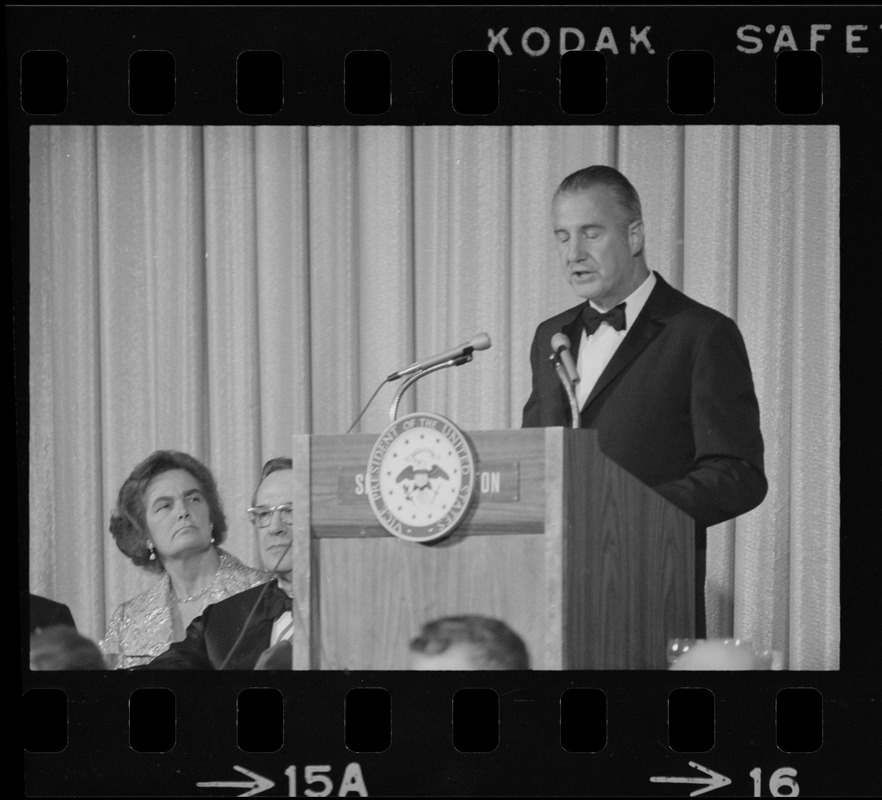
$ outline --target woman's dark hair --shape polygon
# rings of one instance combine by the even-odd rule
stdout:
[[[137,465],[119,490],[116,507],[110,518],[110,530],[118,547],[134,564],[152,572],[162,572],[164,568],[159,558],[150,561],[149,537],[146,522],[146,513],[144,497],[148,484],[157,476],[169,471],[180,469],[190,473],[199,483],[208,505],[213,537],[216,544],[222,543],[226,536],[227,526],[214,477],[206,466],[188,454],[176,451],[164,450],[155,452]]]

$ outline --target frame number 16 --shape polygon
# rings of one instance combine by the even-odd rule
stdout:
[[[798,797],[800,788],[794,779],[798,773],[795,769],[788,767],[783,767],[774,771],[769,779],[769,789],[773,797]],[[749,773],[754,782],[754,797],[760,797],[762,786],[762,770],[758,766]]]

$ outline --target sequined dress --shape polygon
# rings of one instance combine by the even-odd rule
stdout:
[[[147,663],[166,650],[173,641],[173,623],[170,599],[173,595],[170,578],[166,572],[158,583],[150,589],[122,603],[114,612],[110,620],[103,644],[104,654],[119,653],[118,669],[123,669]],[[236,558],[219,547],[220,565],[211,587],[202,599],[199,614],[209,605],[268,581],[273,576],[246,566]]]

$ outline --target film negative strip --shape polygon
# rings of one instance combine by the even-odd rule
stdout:
[[[882,787],[878,580],[880,524],[875,304],[882,48],[882,12],[876,6],[758,7],[84,7],[8,6],[7,46],[24,782],[27,796],[797,796],[872,796]],[[125,253],[143,240],[157,244],[145,262],[229,242],[206,233],[181,243],[162,243],[161,219],[203,214],[191,230],[209,231],[231,219],[218,209],[241,185],[212,180],[201,159],[260,159],[258,149],[194,148],[195,162],[163,152],[165,180],[181,182],[162,204],[134,155],[145,139],[110,141],[127,130],[208,131],[233,127],[305,130],[303,150],[278,167],[293,176],[303,152],[325,161],[326,177],[351,168],[345,138],[326,151],[324,135],[337,130],[456,130],[460,143],[435,163],[456,183],[498,143],[554,129],[568,142],[588,130],[592,153],[642,169],[655,210],[663,217],[669,196],[698,194],[699,220],[725,231],[686,230],[682,214],[669,224],[672,253],[726,239],[738,220],[739,260],[766,257],[763,272],[744,272],[733,302],[750,304],[786,279],[800,285],[793,336],[817,323],[823,333],[806,337],[787,378],[808,386],[785,402],[803,401],[816,372],[838,388],[799,424],[775,407],[762,407],[767,452],[788,463],[831,462],[838,527],[818,542],[799,539],[811,493],[824,489],[794,468],[774,523],[791,532],[777,548],[730,563],[755,610],[768,605],[776,638],[768,669],[674,671],[660,650],[653,661],[604,661],[600,653],[618,633],[572,634],[589,594],[565,593],[532,615],[529,565],[501,567],[519,582],[496,606],[524,623],[533,670],[408,670],[404,653],[352,665],[321,629],[317,611],[334,567],[318,560],[316,537],[335,552],[334,525],[352,527],[352,540],[375,542],[387,534],[357,515],[370,512],[361,470],[329,459],[327,496],[343,510],[325,524],[305,488],[306,527],[295,554],[311,566],[299,596],[308,625],[294,649],[296,670],[34,670],[26,652],[29,592],[67,600],[56,578],[78,560],[95,565],[90,588],[80,588],[74,615],[86,638],[100,639],[115,604],[133,595],[105,526],[119,484],[142,453],[126,450],[132,440],[183,450],[202,444],[214,467],[230,451],[217,442],[239,432],[201,418],[211,402],[248,409],[251,401],[233,396],[250,375],[214,378],[223,365],[196,336],[209,376],[190,385],[173,369],[163,396],[198,428],[128,437],[131,426],[164,424],[175,415],[138,402],[139,379],[119,351],[104,361],[118,371],[76,380],[80,336],[97,348],[134,347],[129,357],[162,360],[155,346],[180,310],[139,328],[127,296],[145,287]],[[514,264],[516,247],[538,247],[516,232],[529,213],[530,153],[498,173],[502,234],[458,209],[467,192],[420,196],[413,144],[395,165],[417,189],[402,204],[382,205],[383,182],[341,181],[292,187],[322,225],[303,228],[274,214],[272,193],[254,203],[254,226],[266,225],[260,246],[307,252],[308,282],[403,316],[401,331],[444,317],[473,318],[429,295],[492,297],[471,288],[483,262],[452,251],[476,230]],[[709,131],[766,130],[791,127],[808,164],[829,158],[839,197],[825,204],[823,179],[776,168],[773,145],[749,174],[776,208],[798,207],[799,214],[766,220],[747,201],[714,215],[722,174],[750,154],[732,138],[708,171],[698,172],[682,152]],[[407,649],[422,594],[397,594],[352,576],[349,602],[334,609],[343,638]],[[247,268],[230,269],[223,308],[204,266],[194,273],[169,271],[186,302],[193,302],[219,349],[236,347],[241,331],[224,313],[253,289]],[[526,503],[531,477],[528,459],[486,455],[484,439],[472,433],[477,449],[475,496],[511,523],[513,502]],[[429,218],[457,232],[440,262],[458,265],[421,287],[365,289],[384,269],[383,246],[414,256],[439,245]],[[368,355],[358,381],[326,383],[349,403],[340,412],[317,407],[283,429],[340,435],[367,395],[362,387],[390,372],[385,360]],[[371,239],[371,225],[333,227],[355,203],[402,215],[401,241]],[[264,359],[282,373],[317,375],[345,338],[330,332],[309,358],[281,368],[272,353],[250,344],[240,363]],[[48,251],[61,276],[89,259],[123,266],[93,273],[85,300],[60,276],[50,302],[41,260]],[[101,214],[116,222],[140,216],[153,238],[95,227],[68,238],[54,231]],[[416,496],[446,469],[405,453],[413,462],[396,476]],[[370,253],[370,263],[324,283],[319,254]],[[519,321],[509,319],[511,364],[528,360],[530,335],[542,317]],[[497,293],[518,311],[536,284],[512,275]],[[812,248],[826,251],[827,280],[797,278]],[[495,585],[494,562],[470,572],[467,559],[457,586]],[[478,384],[451,384],[484,399],[494,379],[517,391],[502,366]],[[366,458],[386,422],[380,412],[355,440]],[[770,577],[788,575],[786,611],[771,602]],[[553,655],[544,627],[551,618],[571,637]],[[814,572],[798,563],[812,547],[842,556],[831,556]],[[112,413],[95,425],[95,394],[118,396]],[[717,610],[716,633],[731,636],[744,623]],[[76,528],[94,512],[102,522],[99,542]],[[345,249],[316,249],[318,232],[348,240]],[[392,343],[389,351],[404,364],[426,351]],[[78,449],[70,431],[94,429],[104,437]],[[39,321],[66,310],[71,320],[46,334]],[[451,403],[482,428],[480,412],[463,399]],[[308,472],[321,454],[298,454],[296,437],[291,451]],[[298,306],[318,327],[330,309]],[[373,341],[367,328],[340,323],[343,333]],[[753,346],[777,348],[770,324]],[[300,391],[295,379],[254,392]],[[123,173],[110,192],[102,168]],[[765,226],[760,248],[746,219]],[[99,311],[116,304],[119,314],[96,322]],[[251,547],[247,529],[239,534],[239,555]],[[126,321],[149,336],[125,338]],[[70,133],[82,131],[88,146],[79,149]],[[487,205],[478,181],[471,202]],[[490,143],[470,131],[498,130]],[[115,153],[108,162],[94,156],[104,146]],[[673,177],[679,190],[652,184]],[[666,641],[660,629],[637,635]],[[535,204],[547,213],[550,193]],[[246,314],[266,313],[257,301]]]

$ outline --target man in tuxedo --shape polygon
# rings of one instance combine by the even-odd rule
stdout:
[[[531,350],[532,392],[523,410],[523,427],[571,426],[570,406],[550,359],[552,337],[561,331],[569,337],[580,380],[576,387],[581,427],[597,429],[600,447],[606,455],[696,520],[696,581],[697,635],[704,635],[704,592],[706,528],[754,509],[767,492],[758,406],[744,342],[733,320],[685,296],[648,269],[645,257],[642,212],[638,193],[624,175],[609,166],[591,166],[565,178],[553,199],[554,230],[565,278],[584,302],[539,324]]]
[[[292,541],[292,460],[285,458],[274,458],[264,465],[258,487],[248,512],[257,537],[263,568],[274,577],[270,582],[239,593],[207,607],[189,626],[184,640],[173,644],[149,664],[136,669],[292,669],[291,639],[296,608],[291,599]]]
[[[33,634],[39,630],[59,625],[76,628],[70,609],[65,605],[41,596],[29,594],[29,603],[30,633]]]

